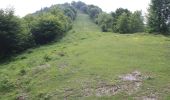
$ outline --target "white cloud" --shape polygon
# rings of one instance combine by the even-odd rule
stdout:
[[[32,13],[44,7],[48,7],[53,4],[63,3],[67,2],[71,2],[73,0],[0,0],[0,8],[5,8],[9,6],[13,6],[15,9],[16,15],[23,16],[29,13]],[[126,8],[132,11],[139,10],[143,10],[141,11],[146,12],[147,10],[147,8],[149,4],[150,0],[106,0],[102,1],[102,0],[101,1],[97,0],[80,0],[88,4],[92,4],[96,5],[100,7],[105,11],[107,12],[114,11],[118,8],[121,7]],[[79,0],[74,0],[77,1]]]

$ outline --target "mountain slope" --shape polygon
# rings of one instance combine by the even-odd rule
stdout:
[[[170,45],[170,38],[162,36],[158,36],[142,34],[129,34],[125,35],[110,33],[106,33],[100,32],[100,28],[91,21],[87,15],[83,14],[78,14],[78,16],[71,31],[67,33],[65,37],[61,41],[43,46],[39,47],[40,48],[31,49],[18,56],[13,58],[12,61],[0,64],[0,73],[1,86],[4,81],[8,80],[7,88],[8,92],[1,89],[0,96],[0,100],[9,100],[19,98],[26,98],[29,100],[45,99],[46,100],[61,100],[65,99],[72,100],[78,99],[83,100],[100,100],[116,99],[120,100],[129,99],[131,100],[137,97],[141,98],[149,96],[152,94],[156,95],[155,98],[168,99],[170,95],[170,89],[166,88],[170,86],[170,78],[169,80],[170,72],[170,63],[169,61],[170,57],[170,53],[169,49]],[[118,92],[113,95],[109,94],[111,92],[106,92],[115,85],[118,85],[120,80],[118,76],[122,75],[133,72],[133,71],[137,71],[141,72],[143,76],[147,76],[148,78],[142,82],[140,89],[136,92],[132,92],[132,94],[128,94],[124,91]],[[104,93],[100,92],[104,90]]]

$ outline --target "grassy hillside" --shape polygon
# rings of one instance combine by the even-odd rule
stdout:
[[[98,27],[93,23],[91,21],[87,15],[83,14],[79,14],[75,22],[73,28],[61,41],[43,46],[34,49],[30,49],[6,62],[0,64],[0,80],[1,86],[4,82],[7,86],[5,86],[6,89],[0,92],[0,100],[10,100],[22,98],[26,98],[29,100],[87,100],[106,100],[110,99],[123,100],[127,99],[131,100],[135,99],[150,98],[152,97],[156,99],[166,100],[170,99],[170,53],[170,38],[158,35],[150,35],[142,33],[138,34],[125,34],[127,35],[112,33],[102,33]],[[134,71],[139,71],[142,75],[148,77],[142,80],[140,87],[137,91],[128,94],[129,90],[116,91],[114,95],[110,95],[107,88],[121,83],[119,76],[127,74]],[[101,91],[105,90],[102,95]],[[131,85],[126,85],[127,87]]]

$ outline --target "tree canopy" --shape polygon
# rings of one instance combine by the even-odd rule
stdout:
[[[169,26],[170,28],[170,1],[168,0],[151,0],[151,2],[150,7],[148,11],[149,11],[148,18],[148,31],[152,33],[154,32],[159,33],[168,34],[168,33],[170,30]]]

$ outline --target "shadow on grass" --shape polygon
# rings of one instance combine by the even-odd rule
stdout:
[[[3,65],[9,64],[11,62],[18,60],[26,59],[28,57],[22,56],[24,57],[17,57],[25,53],[29,54],[33,53],[33,49],[35,49],[46,46],[51,45],[58,43],[60,43],[62,39],[67,33],[66,33],[61,37],[57,37],[55,40],[48,43],[34,46],[29,48],[22,51],[20,51],[16,53],[12,53],[6,54],[2,56],[1,54],[0,57],[0,66]]]

